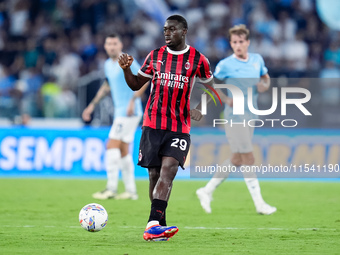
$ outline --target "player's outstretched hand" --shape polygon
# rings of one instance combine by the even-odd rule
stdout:
[[[130,67],[134,59],[133,58],[133,57],[125,53],[122,53],[118,58],[118,62],[119,64],[122,69],[126,69]]]
[[[268,86],[262,82],[259,82],[255,85],[257,85],[257,89],[259,93],[263,93],[267,91],[268,90]]]
[[[200,121],[202,117],[202,115],[201,111],[200,111],[197,109],[191,109],[190,112],[191,119],[192,119],[196,121]]]
[[[93,113],[94,109],[94,105],[90,103],[84,110],[82,114],[82,117],[84,121],[90,121],[91,119],[91,114]]]

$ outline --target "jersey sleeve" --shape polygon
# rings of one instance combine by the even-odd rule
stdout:
[[[217,65],[215,69],[214,76],[216,78],[221,81],[223,81],[228,78],[228,74],[227,72],[228,68],[224,65],[222,61],[220,61]]]
[[[266,67],[263,59],[261,55],[258,55],[260,60],[260,76],[262,76],[268,73],[268,71],[267,67]]]
[[[153,51],[149,53],[149,54],[146,58],[142,66],[139,70],[138,73],[143,76],[148,78],[152,78],[154,73],[153,64],[152,66]]]
[[[208,83],[209,82],[213,79],[213,75],[210,66],[210,64],[207,58],[202,54],[201,55],[200,62],[198,70],[196,74],[200,82],[204,83]]]

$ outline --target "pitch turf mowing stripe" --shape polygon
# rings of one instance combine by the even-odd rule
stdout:
[[[205,185],[207,181],[175,181],[167,211],[168,223],[179,226],[179,233],[169,242],[152,243],[146,242],[142,237],[149,212],[150,204],[148,189],[149,182],[140,180],[136,181],[139,199],[134,201],[109,200],[100,202],[109,213],[108,227],[97,233],[90,233],[82,229],[78,222],[79,210],[86,204],[93,202],[92,194],[106,186],[106,180],[92,180],[12,179],[0,179],[0,190],[2,206],[0,221],[0,254],[46,254],[50,255],[71,254],[122,254],[139,255],[150,254],[165,255],[172,254],[181,255],[202,254],[210,255],[231,254],[235,255],[292,254],[304,255],[317,254],[339,254],[340,248],[339,238],[340,234],[340,206],[339,183],[299,182],[275,182],[265,181],[261,183],[261,190],[266,201],[278,208],[278,212],[270,216],[257,215],[252,201],[244,182],[226,181],[215,191],[212,205],[213,215],[207,215],[201,207],[195,193],[197,189]],[[120,192],[124,191],[123,183],[119,182]]]

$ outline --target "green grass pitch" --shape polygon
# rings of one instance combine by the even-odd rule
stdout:
[[[167,220],[169,225],[177,225],[180,232],[167,242],[145,242],[142,236],[148,217],[150,205],[148,198],[148,180],[136,181],[140,198],[136,201],[118,201],[114,200],[100,201],[92,199],[91,194],[105,187],[106,180],[32,179],[0,179],[1,200],[0,223],[0,254],[162,254],[313,254],[340,254],[340,183],[324,182],[275,182],[265,181],[261,183],[262,192],[266,201],[278,208],[277,213],[269,216],[257,215],[249,194],[243,181],[226,181],[216,190],[212,204],[213,213],[209,215],[204,213],[195,194],[195,190],[204,185],[206,181],[175,180],[167,211]],[[101,232],[91,233],[83,230],[78,223],[78,215],[81,208],[90,202],[97,202],[105,207],[109,215],[108,225]]]

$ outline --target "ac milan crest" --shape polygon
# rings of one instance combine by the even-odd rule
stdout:
[[[138,161],[141,161],[142,159],[142,154],[140,149],[139,154]]]
[[[185,65],[185,69],[187,70],[191,67],[190,66],[189,60],[188,60]]]

